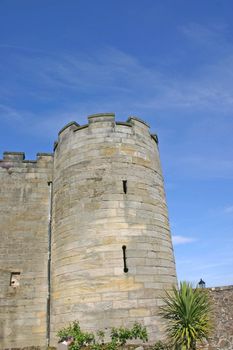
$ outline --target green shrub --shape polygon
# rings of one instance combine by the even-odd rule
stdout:
[[[142,340],[144,342],[148,341],[148,337],[146,328],[141,326],[139,323],[135,323],[132,329],[124,328],[125,327],[116,328],[112,328],[111,331],[111,338],[114,343],[121,346],[126,344],[127,340],[138,339]]]
[[[73,321],[69,326],[62,329],[58,331],[57,335],[60,341],[69,335],[74,337],[74,343],[70,347],[71,350],[78,350],[84,347],[87,347],[91,350],[115,350],[124,345],[125,345],[128,340],[139,339],[143,342],[148,341],[147,328],[136,322],[131,329],[123,327],[115,328],[111,328],[110,333],[111,342],[105,342],[105,335],[104,331],[100,330],[96,333],[96,336],[92,333],[82,331],[78,321]]]
[[[69,326],[62,329],[58,331],[57,335],[59,339],[59,341],[62,341],[65,337],[70,335],[74,337],[74,342],[70,347],[71,350],[77,350],[84,346],[86,346],[94,343],[95,338],[93,333],[85,332],[83,332],[80,328],[79,322],[77,321],[73,321]]]

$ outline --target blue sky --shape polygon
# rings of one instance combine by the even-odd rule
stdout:
[[[175,251],[178,279],[197,283],[202,276],[208,287],[233,284],[233,123],[233,0],[45,0],[0,0],[0,151],[25,151],[27,159],[35,159],[36,152],[50,152],[58,131],[69,121],[75,120],[80,124],[86,123],[86,115],[101,112],[116,112],[116,120],[123,121],[130,115],[136,115],[150,123],[152,131],[158,134],[170,219]]]

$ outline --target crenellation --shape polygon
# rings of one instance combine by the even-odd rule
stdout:
[[[158,135],[156,134],[151,134],[152,139],[156,142],[157,145],[159,143],[158,139]]]
[[[95,123],[99,123],[99,122],[103,123],[107,123],[111,122],[111,123],[115,124],[115,113],[100,113],[96,114],[93,114],[88,116],[88,119],[89,125]]]
[[[35,160],[29,160],[25,159],[25,153],[23,152],[4,152],[3,155],[3,159],[0,159],[0,167],[7,169],[12,168],[19,168],[31,166],[33,170],[33,168],[38,164],[43,162],[44,164],[48,163],[52,164],[53,158],[53,154],[51,153],[37,153],[37,159]]]
[[[150,126],[143,120],[135,116],[131,116],[127,119],[127,123],[129,123],[133,125],[133,126],[137,126],[142,128],[146,128],[144,129],[149,130]]]
[[[76,128],[80,127],[80,126],[76,121],[72,121],[68,123],[58,132],[58,136],[60,136],[65,130],[66,132],[68,128],[68,131],[73,130],[71,131],[76,130]]]
[[[80,126],[75,129],[74,128],[74,132],[88,128],[89,124],[85,124],[81,126]]]
[[[11,162],[17,161],[15,162],[19,161],[23,161],[25,158],[25,153],[23,152],[11,152],[7,151],[3,153],[3,160],[6,161],[10,161],[8,162],[13,161]]]
[[[128,122],[118,121],[117,120],[115,124],[117,125],[115,126],[124,126],[132,128],[133,127],[132,123]]]
[[[37,156],[37,160],[43,159],[41,160],[46,160],[51,161],[49,160],[53,159],[54,154],[52,153],[37,153],[36,156]]]

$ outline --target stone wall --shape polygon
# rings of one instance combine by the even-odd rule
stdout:
[[[49,190],[48,182],[52,180],[52,174],[53,156],[46,154],[37,154],[37,161],[25,161],[23,153],[4,152],[4,157],[0,162],[0,221],[1,225],[0,236],[1,247],[0,252],[0,348],[17,348],[36,345],[46,346],[46,321],[48,286],[47,262],[48,258],[48,234]]]
[[[213,322],[214,328],[213,334],[210,340],[208,350],[217,349],[221,349],[228,350],[233,349],[233,285],[230,286],[211,288],[208,289],[213,305],[213,310],[214,318]]]
[[[80,321],[82,329],[93,331],[121,325],[129,326],[136,321],[143,323],[147,326],[151,342],[164,334],[158,312],[164,290],[169,290],[176,281],[176,273],[163,182],[156,136],[150,134],[149,126],[145,122],[133,117],[124,122],[116,122],[114,114],[101,114],[88,117],[88,125],[80,126],[74,122],[66,126],[60,132],[54,155],[52,264],[52,273],[51,344],[56,344],[56,331],[76,319]],[[127,267],[128,271],[124,271],[122,246],[126,246]]]

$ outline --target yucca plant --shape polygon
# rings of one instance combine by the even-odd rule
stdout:
[[[203,341],[207,338],[211,329],[211,324],[210,320],[211,314],[211,308],[207,291],[199,288],[193,288],[191,284],[187,282],[180,282],[180,288],[173,287],[173,291],[169,293],[167,291],[164,300],[164,304],[161,308],[160,314],[167,322],[167,334],[175,349],[195,350],[197,341]]]

